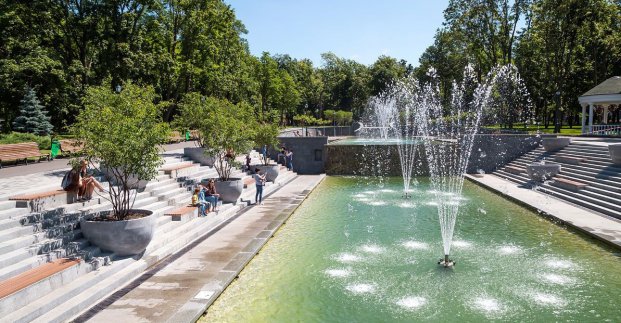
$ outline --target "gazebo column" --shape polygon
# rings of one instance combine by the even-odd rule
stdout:
[[[608,105],[604,106],[603,115],[603,122],[604,124],[608,124],[608,106],[606,106]]]
[[[586,113],[586,104],[581,104],[582,109],[581,120],[581,133],[583,134],[585,133],[585,129]]]
[[[588,133],[590,133],[592,132],[593,120],[593,115],[594,111],[593,107],[593,103],[589,103],[589,124]]]

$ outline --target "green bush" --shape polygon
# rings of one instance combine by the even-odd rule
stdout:
[[[38,149],[49,150],[51,145],[51,140],[50,136],[38,136],[34,134],[30,133],[25,133],[13,132],[8,134],[0,134],[0,144],[9,144],[29,142],[36,142],[40,148]]]

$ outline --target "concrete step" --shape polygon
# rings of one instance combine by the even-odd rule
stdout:
[[[26,248],[21,248],[16,250],[0,255],[0,268],[4,268],[24,260],[27,258],[34,256],[31,251],[30,251]]]
[[[582,190],[578,193],[547,184],[540,184],[537,190],[543,193],[546,193],[580,206],[585,207],[594,211],[621,219],[621,204],[608,202],[594,196],[591,192],[585,191],[589,189]],[[498,170],[495,175],[512,181],[522,185],[529,183],[528,177],[513,174],[500,170]]]
[[[115,260],[111,266],[104,266],[95,271],[91,271],[81,275],[77,275],[74,279],[65,281],[61,284],[51,284],[51,282],[56,282],[58,279],[47,279],[38,283],[45,286],[47,284],[52,285],[49,292],[45,290],[41,297],[35,298],[30,301],[28,305],[8,311],[4,317],[7,322],[31,322],[38,318],[44,318],[49,322],[61,322],[65,320],[54,318],[48,314],[56,308],[65,303],[71,303],[72,298],[76,298],[74,302],[79,306],[83,306],[92,304],[92,299],[99,299],[120,286],[106,284],[114,283],[116,279],[110,279],[111,277],[126,278],[133,277],[138,273],[142,271],[147,266],[134,266],[137,262],[131,258],[124,258],[126,259]],[[0,309],[8,308],[22,295],[10,296],[0,300]],[[80,265],[79,270],[83,266],[92,267],[88,264]],[[85,291],[92,293],[89,297],[88,293],[81,294]],[[78,294],[84,299],[77,298]],[[91,302],[85,301],[90,299]]]
[[[108,294],[121,287],[149,267],[201,236],[214,229],[219,223],[223,223],[245,205],[245,203],[237,203],[237,205],[222,205],[219,212],[202,218],[190,217],[185,223],[173,222],[160,216],[157,220],[158,229],[153,240],[142,259],[138,260],[127,258],[115,261],[111,266],[103,267],[94,272],[90,272],[67,281],[50,292],[45,292],[36,296],[44,295],[28,302],[28,306],[16,307],[3,318],[9,321],[14,322],[60,322],[68,320],[91,306]],[[266,187],[264,194],[267,195],[281,187],[281,185],[297,176],[293,173],[289,173],[278,179],[276,184],[271,184]],[[158,214],[176,206],[163,205],[166,201],[160,201],[162,207],[157,210]],[[251,190],[244,190],[243,196],[247,197],[255,193]],[[0,305],[6,300],[2,299]]]
[[[597,169],[590,167],[582,165],[576,165],[564,164],[563,168],[569,169],[583,174],[601,178],[605,179],[616,180],[621,180],[621,172],[610,171]]]
[[[608,146],[591,145],[585,144],[575,143],[573,143],[566,147],[566,149],[571,149],[587,151],[595,152],[600,153],[608,153]]]
[[[580,191],[580,193],[593,198],[610,203],[621,205],[621,193],[605,192],[607,193],[602,194],[603,190],[597,191],[598,188],[594,188],[588,186]]]
[[[604,151],[599,151],[585,150],[577,148],[568,147],[559,152],[559,153],[578,156],[588,158],[592,157],[599,158],[608,158],[609,160],[610,156],[608,150]]]
[[[168,196],[167,199],[171,205],[186,205],[191,204],[192,194],[190,191],[185,190],[185,191],[179,193],[173,196]]]
[[[8,209],[0,211],[0,219],[5,220],[3,219],[20,218],[30,213],[28,209],[29,208],[10,208],[12,209]]]
[[[572,193],[571,196],[581,199],[592,204],[611,209],[617,211],[621,214],[621,203],[618,201],[611,203],[603,200],[598,197],[594,197],[590,194],[584,194],[581,190],[577,192],[573,192],[562,188],[562,192],[567,191]],[[552,189],[556,190],[559,187],[553,186]],[[546,184],[543,185],[547,187]]]
[[[34,233],[34,229],[32,225],[26,225],[28,226],[23,226],[15,227],[8,229],[0,231],[0,241],[6,241],[21,237],[22,236],[28,235],[32,235]]]
[[[172,183],[155,187],[149,191],[155,196],[158,195],[166,194],[165,193],[171,190],[177,189],[181,187],[179,183],[176,182]]]
[[[22,226],[18,218],[11,218],[13,219],[8,219],[0,220],[0,232],[4,230],[12,229],[13,228]]]
[[[33,234],[24,235],[13,239],[0,242],[0,255],[3,255],[19,249],[21,249],[29,247],[35,243],[44,240],[46,236],[46,232],[38,232]]]
[[[609,206],[612,204],[603,202],[597,204],[593,203],[593,199],[587,199],[584,195],[560,188],[548,185],[544,185],[540,190],[561,199],[565,200],[569,202],[586,208],[590,210],[595,211],[621,220],[621,212],[618,212],[619,208],[611,209]]]
[[[5,201],[0,201],[0,211],[2,211],[14,208],[16,207],[15,202],[16,201],[11,201],[7,200]]]
[[[581,172],[575,171],[574,165],[561,164],[561,171],[558,177],[561,177],[581,182],[597,187],[608,190],[612,192],[621,192],[621,182],[615,178],[611,179],[593,176],[589,174],[584,174]],[[507,165],[526,170],[525,169],[528,164],[522,161],[515,160]]]
[[[20,261],[14,263],[10,265],[0,268],[0,281],[3,281],[24,272],[37,266],[40,264],[45,262],[41,256],[30,256],[32,257],[27,257]]]
[[[176,179],[172,178],[168,175],[161,175],[166,177],[164,179],[156,180],[151,181],[147,183],[145,187],[145,191],[149,191],[153,188],[174,183],[176,183]]]
[[[570,172],[564,172],[562,169],[558,176],[558,177],[565,178],[588,184],[596,187],[608,190],[612,192],[617,192],[617,193],[621,192],[621,185],[616,182],[605,180],[592,177]]]

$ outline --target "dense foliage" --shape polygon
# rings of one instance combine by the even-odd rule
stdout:
[[[338,110],[351,113],[353,120],[363,116],[370,96],[380,94],[397,79],[414,73],[423,80],[429,67],[435,67],[439,76],[443,100],[448,101],[453,80],[459,80],[465,66],[471,63],[480,79],[494,66],[516,64],[531,97],[536,119],[547,125],[558,105],[559,118],[570,124],[576,124],[579,108],[576,97],[608,77],[621,74],[621,3],[617,0],[451,0],[445,12],[445,23],[437,32],[434,43],[421,57],[419,67],[415,69],[406,61],[384,56],[369,66],[329,53],[323,54],[321,66],[314,66],[310,60],[266,53],[257,58],[249,53],[244,24],[236,18],[234,10],[222,0],[177,0],[67,1],[45,0],[18,1],[0,0],[0,116],[3,132],[10,132],[26,87],[35,88],[43,106],[47,107],[56,131],[63,132],[74,122],[79,110],[85,106],[84,98],[89,87],[102,85],[113,89],[128,82],[153,87],[156,101],[164,105],[164,121],[172,121],[180,112],[181,103],[187,95],[214,98],[237,104],[243,102],[257,118],[264,118],[265,114],[277,113],[279,125],[295,124],[295,116],[311,116],[316,119],[334,120],[324,115],[325,110]]]
[[[577,97],[613,75],[621,75],[621,2],[617,0],[451,0],[445,12],[445,24],[437,31],[434,44],[427,49],[420,59],[420,65],[414,73],[423,79],[429,67],[435,67],[440,78],[443,100],[450,98],[451,82],[459,77],[465,65],[472,64],[479,78],[485,76],[494,66],[515,64],[529,93],[534,106],[532,115],[522,113],[524,106],[514,108],[521,111],[505,111],[505,119],[520,115],[533,118],[547,128],[553,121],[556,112],[559,127],[561,122],[572,126],[578,124],[580,109]],[[512,122],[524,121],[514,118]]]

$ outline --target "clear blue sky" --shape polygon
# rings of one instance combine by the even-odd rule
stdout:
[[[330,51],[341,57],[354,59],[364,64],[371,64],[382,54],[405,60],[417,67],[419,58],[426,48],[433,43],[433,39],[436,29],[440,28],[443,21],[443,11],[448,4],[448,0],[385,0],[381,1],[357,0],[225,0],[235,11],[237,16],[245,25],[248,30],[247,37],[252,54],[259,56],[264,50],[274,54],[288,54],[295,58],[310,58],[317,67],[321,62],[320,54]]]

